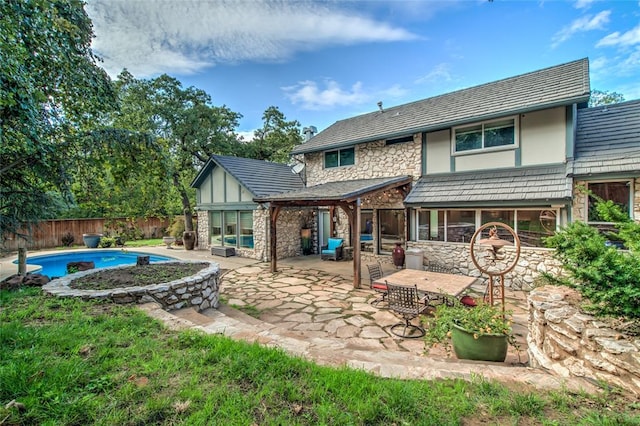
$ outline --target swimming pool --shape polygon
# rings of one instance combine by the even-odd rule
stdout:
[[[156,255],[152,255],[148,253],[131,251],[111,250],[92,250],[88,251],[76,251],[57,254],[27,257],[27,264],[32,265],[39,265],[42,269],[33,271],[39,273],[49,276],[50,278],[63,276],[67,274],[66,269],[67,262],[75,262],[86,261],[95,263],[95,268],[99,268],[122,265],[135,264],[138,256],[149,256],[151,262],[164,261],[176,259],[169,257]],[[16,259],[13,263],[19,263]]]

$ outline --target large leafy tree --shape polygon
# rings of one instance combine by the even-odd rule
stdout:
[[[302,136],[300,130],[300,123],[296,120],[288,121],[283,113],[275,106],[271,106],[264,111],[263,118],[263,127],[254,131],[254,139],[246,145],[246,156],[256,159],[285,163],[288,161],[291,150],[297,145],[302,142]]]
[[[91,52],[92,25],[80,0],[5,0],[0,3],[0,148],[0,235],[3,239],[15,234],[26,238],[31,224],[46,216],[61,194],[66,195],[70,184],[69,166],[85,138],[78,138],[90,124],[100,120],[100,113],[113,107],[115,98],[110,80]]]
[[[624,95],[616,92],[610,91],[592,90],[590,96],[589,103],[589,107],[593,107],[598,106],[619,103],[625,101]]]
[[[119,90],[120,110],[114,115],[111,125],[117,129],[134,131],[148,136],[155,142],[157,150],[163,154],[157,158],[156,168],[171,184],[174,192],[179,198],[185,218],[185,230],[193,231],[192,213],[195,194],[189,185],[196,172],[213,154],[236,155],[241,152],[235,131],[241,115],[232,111],[224,105],[220,107],[212,105],[210,96],[204,91],[193,87],[183,88],[178,80],[167,75],[148,80],[138,80],[125,70],[118,78],[116,84]]]

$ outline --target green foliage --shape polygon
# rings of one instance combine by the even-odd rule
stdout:
[[[185,222],[183,217],[177,215],[173,220],[170,226],[167,231],[168,235],[169,235],[181,240],[185,231]]]
[[[115,246],[116,239],[115,237],[103,236],[100,240],[99,246],[102,248],[108,248],[114,246]]]
[[[597,202],[596,207],[601,215],[608,220],[624,221],[615,223],[618,232],[608,236],[622,241],[631,250],[623,251],[607,245],[607,239],[594,228],[583,222],[576,221],[554,235],[545,239],[546,246],[555,249],[555,257],[559,259],[570,274],[574,287],[591,303],[585,307],[597,315],[620,316],[631,318],[640,318],[640,253],[638,249],[640,242],[640,224],[633,222],[613,203]]]
[[[519,350],[519,346],[512,332],[512,311],[503,312],[501,307],[491,305],[480,301],[474,308],[466,307],[458,302],[451,306],[444,303],[437,306],[433,314],[422,318],[426,333],[424,338],[427,350],[441,343],[449,354],[451,347],[451,330],[454,323],[476,336],[483,334],[502,334],[507,336],[508,343]]]
[[[513,390],[488,379],[463,380],[403,380],[378,377],[360,370],[318,366],[299,357],[290,357],[280,350],[232,340],[220,335],[209,335],[193,330],[178,332],[166,329],[134,307],[43,296],[38,288],[19,292],[0,292],[0,383],[0,416],[4,424],[116,424],[129,425],[160,424],[409,425],[475,424],[479,418],[486,424],[586,424],[596,418],[599,424],[638,424],[640,417],[638,407],[615,395],[605,398],[562,391],[554,393]],[[21,410],[6,403],[13,400],[25,407]]]
[[[0,239],[16,233],[25,239],[28,235],[22,232],[43,217],[52,217],[59,198],[56,193],[67,195],[71,179],[69,167],[71,159],[82,143],[77,137],[88,124],[98,120],[102,112],[113,107],[115,99],[112,86],[106,73],[98,66],[90,48],[92,36],[91,22],[83,8],[83,2],[76,0],[5,0],[0,3],[0,48],[1,56],[0,87]]]
[[[589,103],[589,107],[593,107],[598,106],[619,103],[624,101],[624,95],[613,91],[608,91],[592,90],[590,96]]]
[[[283,113],[276,106],[271,106],[263,113],[263,127],[254,131],[254,139],[246,144],[245,149],[245,156],[251,158],[275,162],[286,163],[289,159],[290,153],[294,147],[302,142],[302,138],[300,130],[300,124],[297,120],[287,121]]]
[[[120,237],[122,240],[127,241],[140,240],[145,237],[144,232],[140,229],[137,226],[134,218],[124,220],[119,220],[113,219],[105,220],[104,225],[106,230],[106,234]]]

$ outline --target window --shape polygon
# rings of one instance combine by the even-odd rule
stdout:
[[[405,240],[404,233],[405,229],[404,210],[378,210],[378,233],[379,237],[378,242],[379,253],[388,254],[392,252],[396,242]]]
[[[361,225],[360,234],[361,250],[368,252],[373,252],[373,211],[361,211]]]
[[[333,151],[329,151],[325,152],[325,168],[331,168],[351,165],[355,165],[355,152],[354,148],[349,148]]]
[[[630,181],[617,181],[615,182],[588,182],[588,189],[595,197],[590,195],[588,201],[588,222],[599,222],[603,223],[604,221],[599,215],[595,208],[596,201],[599,198],[605,201],[611,201],[620,207],[623,212],[629,213],[630,205]]]
[[[514,146],[516,145],[516,122],[515,118],[501,120],[488,122],[469,126],[454,128],[454,135],[455,139],[454,150],[455,153],[485,149]]]
[[[558,211],[554,209],[535,209],[453,210],[425,210],[416,211],[417,225],[417,232],[415,236],[418,241],[440,241],[464,243],[468,243],[479,226],[491,222],[498,222],[503,223],[513,228],[520,238],[522,246],[535,247],[544,247],[543,238],[554,233],[558,225],[557,219]],[[503,239],[513,241],[511,234],[507,232],[499,235]]]
[[[218,246],[220,245],[244,248],[254,248],[253,233],[253,211],[210,211],[210,244]]]

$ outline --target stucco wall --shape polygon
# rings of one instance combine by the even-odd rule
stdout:
[[[413,176],[417,179],[421,174],[421,135],[416,133],[412,142],[405,142],[387,146],[384,141],[379,141],[355,145],[355,165],[324,169],[324,152],[305,154],[307,183],[308,187],[323,183],[335,181],[409,175]]]
[[[623,389],[636,395],[640,395],[640,339],[628,336],[607,326],[605,322],[580,311],[578,307],[580,296],[576,291],[567,287],[545,286],[534,289],[528,297],[529,311],[529,331],[527,339],[530,363],[532,367],[542,367],[564,377],[574,376],[587,378],[593,381],[602,381]]]

